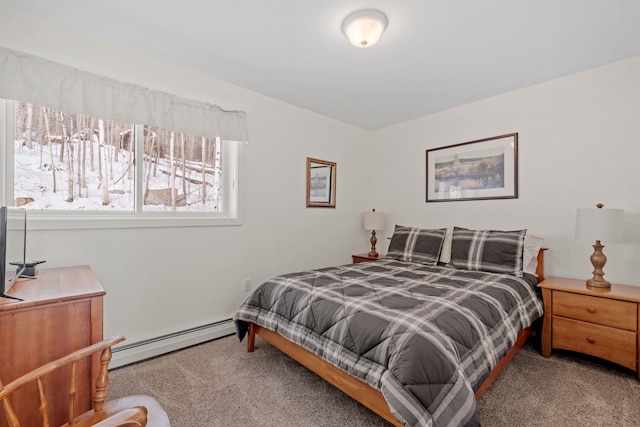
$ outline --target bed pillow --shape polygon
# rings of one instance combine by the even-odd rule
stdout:
[[[452,235],[451,256],[450,265],[456,268],[469,270],[511,274],[518,277],[523,277],[523,258],[526,230],[509,231],[489,230],[470,230],[454,226]]]
[[[411,227],[396,225],[387,253],[385,257],[400,260],[420,263],[428,265],[436,265],[440,255],[447,229],[422,229]]]
[[[523,259],[523,272],[535,275],[538,263],[537,256],[543,244],[543,239],[534,235],[527,233],[525,237]]]

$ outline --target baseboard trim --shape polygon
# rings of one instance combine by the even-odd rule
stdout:
[[[145,340],[132,343],[127,343],[113,348],[113,356],[109,366],[110,369],[116,368],[191,346],[215,339],[234,334],[235,330],[232,319],[228,319],[223,321],[208,324]]]

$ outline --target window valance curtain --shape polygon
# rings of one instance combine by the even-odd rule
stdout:
[[[160,126],[170,130],[199,136],[220,137],[227,140],[248,142],[248,133],[245,111],[227,111],[216,105],[182,98],[166,93],[82,71],[39,57],[16,51],[0,46],[0,98],[18,100],[67,112],[76,113],[123,122]]]

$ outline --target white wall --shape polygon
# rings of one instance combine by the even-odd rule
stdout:
[[[592,268],[589,260],[593,242],[576,239],[574,235],[576,208],[594,207],[600,201],[607,207],[625,209],[625,243],[603,243],[608,260],[605,278],[618,283],[640,285],[640,56],[630,59],[523,89],[401,124],[376,132],[371,152],[371,178],[376,183],[371,190],[373,204],[389,214],[386,233],[391,236],[394,224],[436,227],[456,225],[470,228],[525,229],[546,239],[546,274],[589,279]],[[426,150],[513,132],[519,132],[519,199],[425,203]]]
[[[44,267],[90,264],[108,293],[105,299],[105,335],[123,334],[129,343],[230,318],[248,294],[244,292],[244,279],[249,278],[256,284],[276,274],[349,262],[351,254],[367,250],[366,233],[361,230],[361,213],[369,208],[361,177],[367,173],[366,159],[363,155],[367,132],[325,117],[143,55],[94,40],[90,34],[80,34],[29,16],[0,8],[0,45],[36,55],[80,69],[181,96],[217,104],[224,108],[247,111],[251,143],[244,146],[244,164],[241,188],[243,225],[222,227],[69,230],[31,231],[29,237],[29,258],[48,260]],[[337,162],[337,209],[305,208],[306,174],[306,156]]]
[[[234,109],[247,110],[251,143],[246,146],[242,185],[243,225],[226,227],[50,231],[37,231],[30,233],[30,258],[47,260],[48,267],[82,264],[91,264],[107,291],[105,303],[105,335],[123,334],[132,342],[229,318],[247,294],[242,291],[244,278],[251,278],[255,284],[275,274],[348,262],[351,253],[368,251],[366,233],[361,230],[361,212],[374,207],[387,213],[387,231],[379,234],[379,246],[384,250],[395,223],[427,227],[458,226],[511,229],[524,227],[547,240],[547,274],[586,278],[591,270],[588,259],[592,243],[573,238],[575,209],[599,203],[626,210],[627,243],[605,244],[609,262],[605,268],[606,278],[621,283],[640,284],[640,180],[636,171],[640,153],[640,57],[563,78],[370,133],[176,66],[92,39],[37,19],[0,8],[0,44],[113,78]],[[512,132],[519,132],[519,199],[508,200],[425,203],[425,150]],[[337,161],[337,209],[305,209],[305,157]]]

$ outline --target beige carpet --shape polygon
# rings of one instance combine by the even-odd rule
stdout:
[[[246,352],[244,343],[240,344],[233,335],[136,364],[112,370],[110,374],[109,399],[134,393],[153,395],[164,406],[174,427],[239,426],[291,426],[304,427],[337,426],[385,426],[389,424],[257,337],[257,350],[251,354]],[[508,367],[478,402],[484,427],[521,426],[640,426],[640,382],[633,372],[586,357],[555,351],[550,359],[543,359],[534,343],[528,343],[514,358]]]

